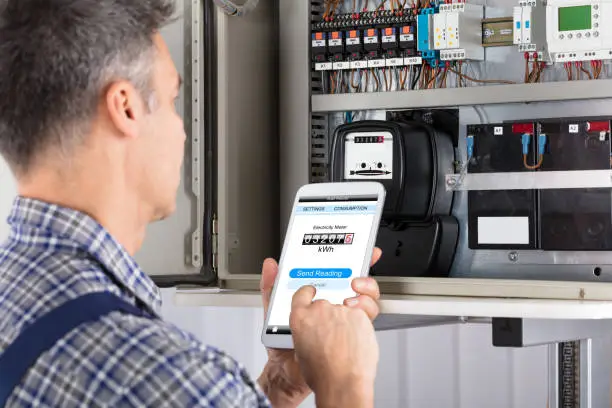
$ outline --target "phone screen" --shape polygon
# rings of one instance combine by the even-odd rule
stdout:
[[[289,319],[293,294],[304,285],[314,286],[317,290],[316,299],[324,299],[334,304],[342,304],[345,299],[356,295],[351,286],[351,280],[360,276],[365,261],[370,262],[371,253],[366,253],[372,229],[379,227],[373,225],[377,208],[377,196],[364,196],[362,197],[351,197],[349,201],[339,201],[332,198],[301,198],[294,209],[293,220],[286,237],[284,255],[280,265],[278,281],[266,330],[266,334],[290,334]]]

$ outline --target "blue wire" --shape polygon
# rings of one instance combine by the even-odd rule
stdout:
[[[347,111],[346,113],[345,111],[345,123],[352,123],[353,119],[352,113]]]

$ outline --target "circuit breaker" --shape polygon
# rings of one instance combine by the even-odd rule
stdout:
[[[514,33],[514,44],[518,46],[518,51],[523,52],[539,52],[544,53],[544,59],[546,59],[548,50],[546,34],[548,28],[546,9],[540,1],[533,0],[528,2],[521,2],[521,4],[513,9]]]
[[[439,13],[433,15],[433,25],[432,29],[433,45],[435,50],[440,50],[440,59],[445,61],[470,59],[471,60],[484,60],[484,49],[482,45],[482,23],[484,8],[480,6],[472,4],[458,3],[460,4],[442,4],[439,9]]]

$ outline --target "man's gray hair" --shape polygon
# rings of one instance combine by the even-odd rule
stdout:
[[[145,101],[149,103],[154,99],[152,84],[152,70],[155,53],[153,35],[169,22],[175,11],[174,0],[0,0],[0,152],[16,175],[26,174],[40,153],[50,148],[71,148],[83,140],[95,115],[101,97],[112,81],[121,79],[130,81],[142,94]]]

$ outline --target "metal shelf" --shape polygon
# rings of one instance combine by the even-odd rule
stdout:
[[[509,318],[548,319],[605,320],[612,319],[612,301],[569,300],[557,299],[525,299],[431,296],[408,296],[386,295],[381,298],[380,305],[382,314],[480,318]],[[253,291],[235,291],[196,289],[183,289],[176,292],[174,298],[174,303],[179,306],[198,307],[206,306],[211,307],[261,307],[261,293]]]
[[[612,79],[603,79],[599,80],[587,80],[564,82],[555,82],[531,84],[495,85],[426,90],[365,93],[326,95],[312,95],[312,112],[322,112],[345,111],[399,109],[435,107],[447,107],[473,105],[538,102],[553,101],[588,100],[612,98]]]
[[[421,327],[471,323],[491,325],[493,344],[509,347],[523,347],[602,337],[612,333],[612,301],[573,300],[561,299],[520,299],[444,296],[411,296],[383,295],[380,301],[381,314],[374,322],[375,330],[380,331]],[[241,291],[201,289],[179,289],[174,295],[174,302],[177,306],[190,307],[222,307],[261,308],[261,293],[254,291]],[[508,340],[512,344],[502,344]]]

